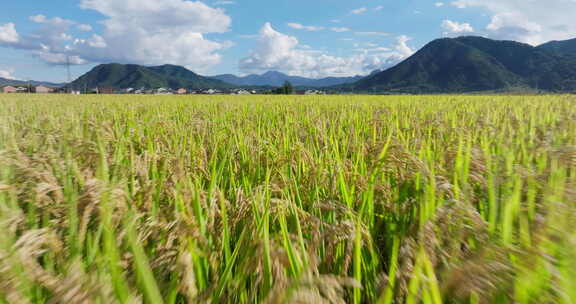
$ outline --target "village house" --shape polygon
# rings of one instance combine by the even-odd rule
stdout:
[[[97,90],[98,94],[114,94],[115,92],[116,91],[112,88],[98,88]]]
[[[40,85],[35,87],[33,89],[35,93],[44,94],[48,93],[52,93],[53,91],[53,89],[45,86]]]
[[[161,87],[157,89],[156,89],[154,94],[159,95],[169,95],[173,94],[171,90],[172,89],[166,88]]]
[[[242,89],[238,89],[240,90],[233,91],[232,94],[233,95],[248,95],[253,94],[250,91]]]
[[[176,93],[177,94],[181,95],[186,94],[187,94],[187,90],[183,88],[181,88],[177,90]]]
[[[30,91],[28,87],[24,87],[20,86],[22,87],[17,87],[16,89],[17,93],[29,93]]]
[[[304,93],[304,95],[325,95],[326,93],[324,91],[316,90],[306,90]]]
[[[17,88],[12,86],[6,86],[2,88],[2,93],[17,93]]]

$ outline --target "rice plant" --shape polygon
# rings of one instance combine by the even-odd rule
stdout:
[[[475,303],[576,303],[576,98],[572,96],[190,96],[134,96],[0,95],[0,303]]]

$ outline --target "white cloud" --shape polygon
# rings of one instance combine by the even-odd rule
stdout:
[[[76,22],[71,20],[64,19],[59,17],[55,17],[50,19],[43,15],[35,15],[37,16],[33,16],[29,17],[30,20],[36,23],[45,24],[49,24],[56,27],[56,26],[64,28],[67,28],[72,25],[76,24]]]
[[[574,12],[576,12],[576,1],[572,0],[555,0],[537,1],[533,0],[529,1],[525,0],[460,0],[451,2],[453,6],[463,9],[474,8],[480,8],[486,10],[492,15],[491,22],[486,27],[486,36],[493,38],[515,40],[535,45],[552,40],[562,40],[574,38],[576,35],[576,24],[574,16]]]
[[[456,0],[458,1],[453,1],[451,4],[456,7],[462,9],[466,8],[467,7],[467,3],[464,1]]]
[[[442,7],[446,4],[443,2],[436,2],[433,4],[437,7]]]
[[[18,80],[17,78],[13,76],[13,74],[15,71],[14,69],[10,68],[0,68],[0,78],[2,78],[12,80]]]
[[[472,26],[468,23],[459,23],[454,21],[448,20],[443,20],[441,27],[446,30],[445,34],[456,34],[469,33],[474,32],[474,30]]]
[[[385,7],[381,5],[374,8],[375,11],[380,11],[385,8]]]
[[[346,32],[350,31],[350,28],[346,27],[334,27],[330,28],[331,31],[336,32]]]
[[[412,48],[408,46],[407,42],[411,40],[411,38],[405,35],[402,35],[397,37],[397,44],[394,46],[397,54],[398,54],[400,58],[405,58],[410,56],[416,52],[412,49]]]
[[[29,18],[32,22],[39,24],[39,29],[31,33],[19,36],[12,23],[0,26],[0,42],[9,47],[31,51],[33,55],[50,64],[63,64],[69,61],[73,64],[117,62],[145,64],[163,64],[167,63],[184,65],[191,69],[203,71],[221,61],[220,51],[230,46],[231,42],[214,41],[205,38],[205,34],[227,32],[232,20],[221,9],[213,8],[199,1],[169,0],[160,1],[152,0],[81,0],[80,6],[84,9],[97,11],[106,17],[101,23],[104,27],[103,33],[92,35],[90,39],[74,38],[70,33],[73,26],[77,29],[87,31],[93,29],[89,26],[58,17],[50,18],[43,15],[36,15]]]
[[[68,33],[71,27],[77,23],[73,21],[57,17],[53,18],[48,18],[43,15],[29,16],[30,21],[39,24],[39,28],[31,33],[23,34],[18,34],[15,30],[13,25],[8,27],[12,39],[4,40],[4,46],[23,50],[30,51],[32,55],[50,64],[63,64],[67,62],[66,58],[72,58],[71,63],[86,63],[86,60],[82,59],[76,54],[70,54],[72,50],[68,44],[75,39]],[[73,58],[78,56],[78,59]]]
[[[131,30],[130,28],[136,28],[151,34],[158,32],[181,30],[188,33],[192,32],[197,33],[220,33],[228,31],[231,20],[221,9],[214,9],[199,1],[167,0],[163,1],[149,0],[126,0],[122,1],[112,0],[81,0],[81,8],[95,10],[108,17],[103,23],[108,30],[115,30],[123,32]]]
[[[92,26],[91,26],[87,24],[80,24],[77,26],[78,30],[88,32],[93,30]]]
[[[319,31],[324,30],[324,27],[316,26],[307,26],[297,23],[287,23],[287,27],[288,26],[294,29],[310,31]]]
[[[19,41],[19,35],[13,23],[6,23],[8,24],[0,25],[0,43],[15,43]]]
[[[220,51],[230,46],[231,42],[219,42],[206,39],[204,35],[208,33],[222,33],[229,30],[231,19],[222,9],[213,8],[199,1],[167,0],[163,1],[149,0],[81,0],[81,8],[95,10],[108,18],[102,22],[105,28],[104,33],[98,37],[93,37],[92,43],[79,43],[75,45],[75,51],[81,57],[94,62],[108,62],[112,61],[145,64],[180,64],[195,70],[204,70],[221,61]]]
[[[354,14],[358,15],[363,14],[367,11],[367,8],[365,7],[360,7],[362,8],[358,8],[351,11],[351,14]]]
[[[309,77],[344,76],[366,74],[376,69],[389,67],[415,52],[407,44],[409,38],[405,36],[399,36],[393,50],[383,49],[367,51],[361,54],[345,57],[332,56],[316,50],[303,50],[297,38],[276,31],[270,23],[266,23],[261,29],[256,47],[251,52],[248,57],[242,59],[239,64],[242,73],[259,73],[271,70],[281,71],[291,75],[297,75]]]
[[[43,51],[34,52],[34,56],[42,60],[47,63],[57,65],[63,65],[69,63],[73,65],[79,65],[88,63],[86,60],[76,55],[68,55],[65,53],[56,53],[47,48]]]
[[[106,48],[107,46],[107,44],[105,40],[102,36],[95,34],[91,37],[93,38],[87,41],[87,42],[90,47],[97,48]]]

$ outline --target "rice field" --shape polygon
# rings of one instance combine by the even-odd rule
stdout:
[[[476,303],[576,303],[576,96],[200,96],[128,96],[0,95],[0,303]]]

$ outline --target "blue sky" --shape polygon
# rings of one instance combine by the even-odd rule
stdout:
[[[6,0],[5,8],[0,11],[0,77],[20,79],[63,81],[67,79],[65,64],[68,59],[72,65],[72,77],[76,78],[98,64],[113,62],[153,65],[166,63],[182,65],[203,75],[264,73],[269,70],[278,70],[290,74],[310,77],[345,76],[369,73],[374,70],[387,68],[406,58],[433,39],[463,35],[478,35],[498,39],[509,39],[536,45],[545,41],[576,38],[576,24],[573,15],[576,10],[576,0],[467,0],[445,1],[409,0],[402,1],[382,0],[216,0],[196,1],[174,0],[58,0],[48,1],[26,0]]]

